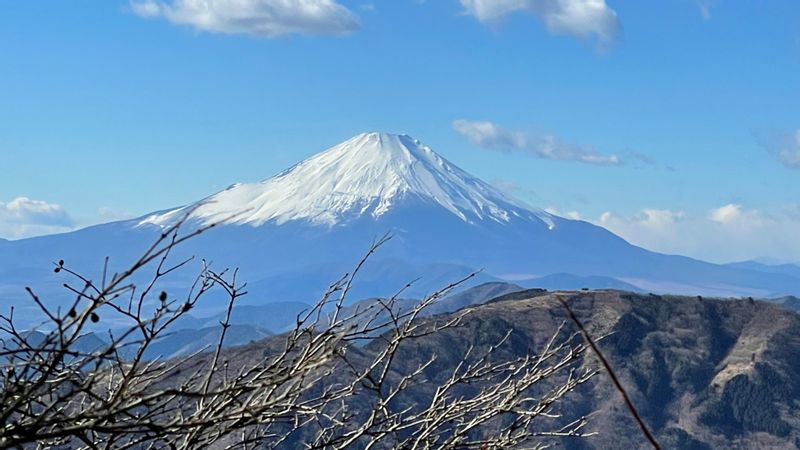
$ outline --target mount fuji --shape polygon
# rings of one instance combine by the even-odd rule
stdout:
[[[63,258],[79,269],[98,274],[107,255],[119,268],[140,254],[164,228],[190,213],[189,227],[230,219],[179,248],[183,255],[200,255],[218,266],[240,266],[242,279],[249,281],[250,302],[311,301],[331,283],[355,264],[374,239],[390,232],[393,238],[381,248],[358,279],[354,297],[389,295],[413,279],[423,277],[407,295],[420,295],[475,270],[484,269],[474,283],[504,279],[534,286],[537,278],[556,275],[582,280],[609,280],[655,292],[729,296],[771,296],[800,294],[800,278],[790,275],[708,263],[686,257],[660,254],[632,245],[607,230],[586,222],[562,218],[522,203],[457,167],[411,136],[367,132],[354,137],[261,182],[235,185],[192,204],[149,214],[139,218],[93,226],[68,233],[11,241],[0,241],[0,295],[13,305],[25,298],[24,285],[38,287],[41,296],[58,303],[61,282],[53,277],[51,262]],[[174,287],[185,286],[195,273],[173,276]]]
[[[239,215],[229,223],[259,226],[269,223],[280,225],[292,221],[303,221],[311,224],[331,227],[345,225],[363,217],[377,220],[396,209],[404,209],[411,201],[448,212],[467,223],[475,225],[485,221],[507,223],[514,217],[538,218],[546,222],[552,217],[547,213],[530,209],[508,198],[492,186],[470,175],[443,158],[417,140],[405,135],[394,135],[382,133],[366,133],[358,135],[279,174],[260,183],[235,185],[202,201],[192,216],[206,223],[220,221],[232,215]],[[163,214],[148,216],[142,224],[164,225],[181,216],[186,208],[179,208]]]

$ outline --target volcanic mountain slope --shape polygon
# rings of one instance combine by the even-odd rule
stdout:
[[[404,202],[415,201],[439,208],[467,223],[477,223],[487,220],[505,224],[515,217],[552,224],[552,216],[542,211],[530,209],[507,197],[494,187],[468,174],[410,136],[379,133],[368,133],[359,135],[300,163],[281,173],[260,183],[234,185],[208,198],[191,213],[193,217],[207,224],[231,218],[228,223],[258,226],[268,223],[282,224],[292,221],[302,221],[318,225],[342,225],[365,216],[376,220]],[[140,223],[161,225],[170,224],[191,206],[147,217]]]
[[[240,279],[249,281],[250,298],[261,302],[290,301],[313,302],[326,286],[354,266],[372,240],[390,232],[394,238],[384,245],[360,274],[352,299],[391,295],[410,280],[423,277],[405,293],[416,298],[480,268],[486,269],[471,282],[475,285],[514,274],[516,280],[556,274],[613,278],[648,291],[724,295],[776,296],[800,293],[800,279],[788,273],[772,273],[745,267],[715,265],[683,257],[657,254],[632,245],[604,229],[582,221],[563,219],[514,200],[490,185],[466,173],[411,136],[367,132],[324,151],[271,178],[258,183],[238,184],[196,203],[131,220],[105,224],[63,234],[0,243],[0,294],[11,304],[25,300],[24,286],[31,286],[52,303],[57,303],[63,279],[53,278],[52,261],[66,259],[71,266],[93,278],[99,277],[105,256],[110,256],[110,271],[119,270],[146,249],[163,228],[189,213],[188,227],[225,220],[221,226],[181,246],[174,257],[197,255],[213,262],[215,267],[241,267]],[[173,291],[185,288],[196,274],[188,269],[172,275],[171,283],[162,287]]]
[[[425,381],[417,386],[404,404],[426,404],[436,386],[444,380],[470,346],[480,349],[497,343],[510,331],[509,339],[495,351],[496,358],[512,359],[534,352],[564,323],[575,329],[555,296],[564,296],[594,337],[601,337],[600,346],[646,422],[665,449],[791,449],[800,447],[800,389],[795,381],[800,377],[800,316],[765,302],[742,300],[720,300],[691,297],[641,295],[619,291],[568,292],[552,293],[533,290],[507,294],[482,305],[469,307],[459,327],[421,337],[401,350],[393,367],[399,378],[436,354],[435,362],[424,372]],[[568,418],[592,413],[589,428],[599,433],[588,439],[565,438],[561,443],[567,449],[649,449],[606,374],[602,372],[569,396],[560,411]],[[257,362],[271,344],[267,341],[233,349],[228,354],[233,365]],[[348,350],[356,359],[375,350],[373,344]],[[599,367],[596,359],[584,359],[585,366]],[[443,320],[450,316],[444,315],[425,320]]]

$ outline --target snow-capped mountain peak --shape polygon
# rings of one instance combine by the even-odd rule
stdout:
[[[509,198],[492,186],[470,175],[437,154],[427,146],[410,136],[373,132],[360,134],[304,161],[273,177],[257,183],[236,184],[203,200],[192,214],[194,218],[207,223],[235,217],[232,222],[257,226],[269,222],[280,224],[288,221],[301,220],[317,224],[334,225],[368,215],[374,218],[380,217],[405,200],[414,199],[438,205],[467,222],[487,219],[499,222],[508,222],[513,216],[534,215],[549,222],[547,213],[529,208]],[[168,212],[147,217],[141,223],[164,225],[180,217],[185,208],[179,208]]]

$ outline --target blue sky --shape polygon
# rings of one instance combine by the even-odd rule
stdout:
[[[261,180],[358,132],[376,130],[412,134],[458,165],[534,205],[601,224],[633,242],[660,251],[723,261],[762,257],[800,262],[800,46],[800,3],[788,0],[765,2],[690,0],[655,2],[600,0],[307,0],[303,3],[278,0],[72,0],[68,2],[5,0],[0,7],[0,237],[17,238],[133,216],[197,200],[232,183]]]

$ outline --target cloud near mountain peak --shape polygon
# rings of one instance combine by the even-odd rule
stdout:
[[[488,121],[472,121],[460,119],[452,123],[453,129],[468,140],[473,145],[483,148],[507,152],[522,151],[543,159],[567,161],[573,161],[587,164],[605,166],[617,166],[623,163],[622,159],[616,154],[606,154],[598,152],[591,148],[569,143],[552,134],[534,135],[525,132],[508,130]]]
[[[25,197],[18,197],[6,203],[0,201],[0,237],[15,239],[38,235],[62,232],[71,230],[74,226],[73,218],[59,205],[40,200],[36,200]]]

